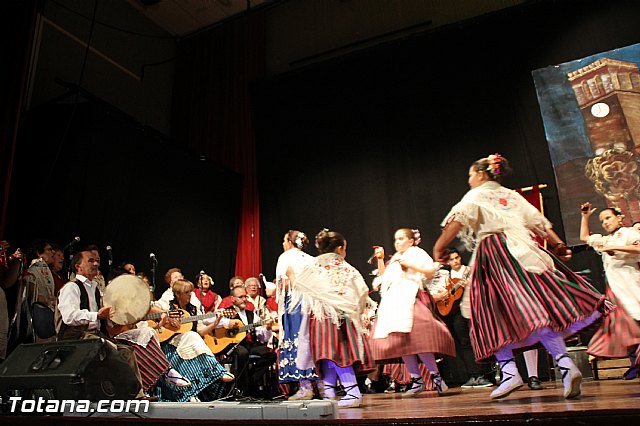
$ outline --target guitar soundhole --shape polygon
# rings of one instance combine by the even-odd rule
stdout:
[[[237,333],[237,331],[233,329],[228,329],[226,334],[228,335],[226,336],[231,338],[234,337]]]

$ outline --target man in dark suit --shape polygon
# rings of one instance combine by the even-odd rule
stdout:
[[[249,331],[246,337],[229,354],[236,358],[236,374],[237,386],[244,396],[263,397],[267,396],[270,389],[264,389],[263,382],[263,377],[276,360],[276,354],[264,345],[271,337],[272,333],[270,329],[273,321],[269,319],[264,326],[256,326]],[[253,324],[260,319],[251,311],[246,309],[247,292],[243,287],[234,287],[231,292],[233,302],[232,306],[236,311],[238,315],[236,320],[230,320],[229,322],[221,321],[221,325],[232,327]]]

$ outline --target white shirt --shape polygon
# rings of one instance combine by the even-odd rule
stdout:
[[[464,288],[464,289],[460,304],[460,309],[461,313],[464,318],[469,319],[470,317],[470,294],[469,290],[471,283],[470,281]],[[451,269],[450,275],[451,279],[464,279],[469,280],[470,269],[467,265],[462,265],[458,271]]]
[[[95,301],[95,293],[98,283],[90,280],[85,276],[78,274],[75,278],[83,284],[88,294],[89,310],[85,309],[80,309],[80,289],[75,283],[71,282],[67,283],[60,291],[58,299],[58,309],[61,314],[63,322],[69,326],[75,326],[88,325],[89,330],[100,329],[100,322],[97,316],[97,312],[99,309],[99,301]]]

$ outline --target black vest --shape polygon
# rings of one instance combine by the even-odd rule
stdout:
[[[84,332],[88,330],[88,325],[76,326],[72,326],[65,324],[62,320],[56,305],[56,314],[60,316],[60,323],[56,338],[59,340],[80,339]],[[76,284],[80,291],[80,304],[79,309],[84,309],[89,310],[90,308],[88,291],[87,290],[82,282],[76,279],[76,280],[70,282]],[[94,296],[98,306],[100,306],[101,296],[99,288],[96,287]],[[104,321],[100,320],[100,332],[106,327]]]

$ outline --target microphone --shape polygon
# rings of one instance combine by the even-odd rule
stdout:
[[[112,246],[108,245],[107,244],[106,249],[109,258],[108,263],[109,266],[112,266],[113,262]]]
[[[202,269],[199,273],[200,277],[201,276],[205,275],[205,271],[203,270]]]
[[[70,248],[81,240],[79,236],[76,236],[76,237],[65,246],[64,245],[63,251],[68,250],[66,249]]]
[[[158,262],[156,257],[154,253],[150,253],[149,256],[153,263],[157,263]]]

